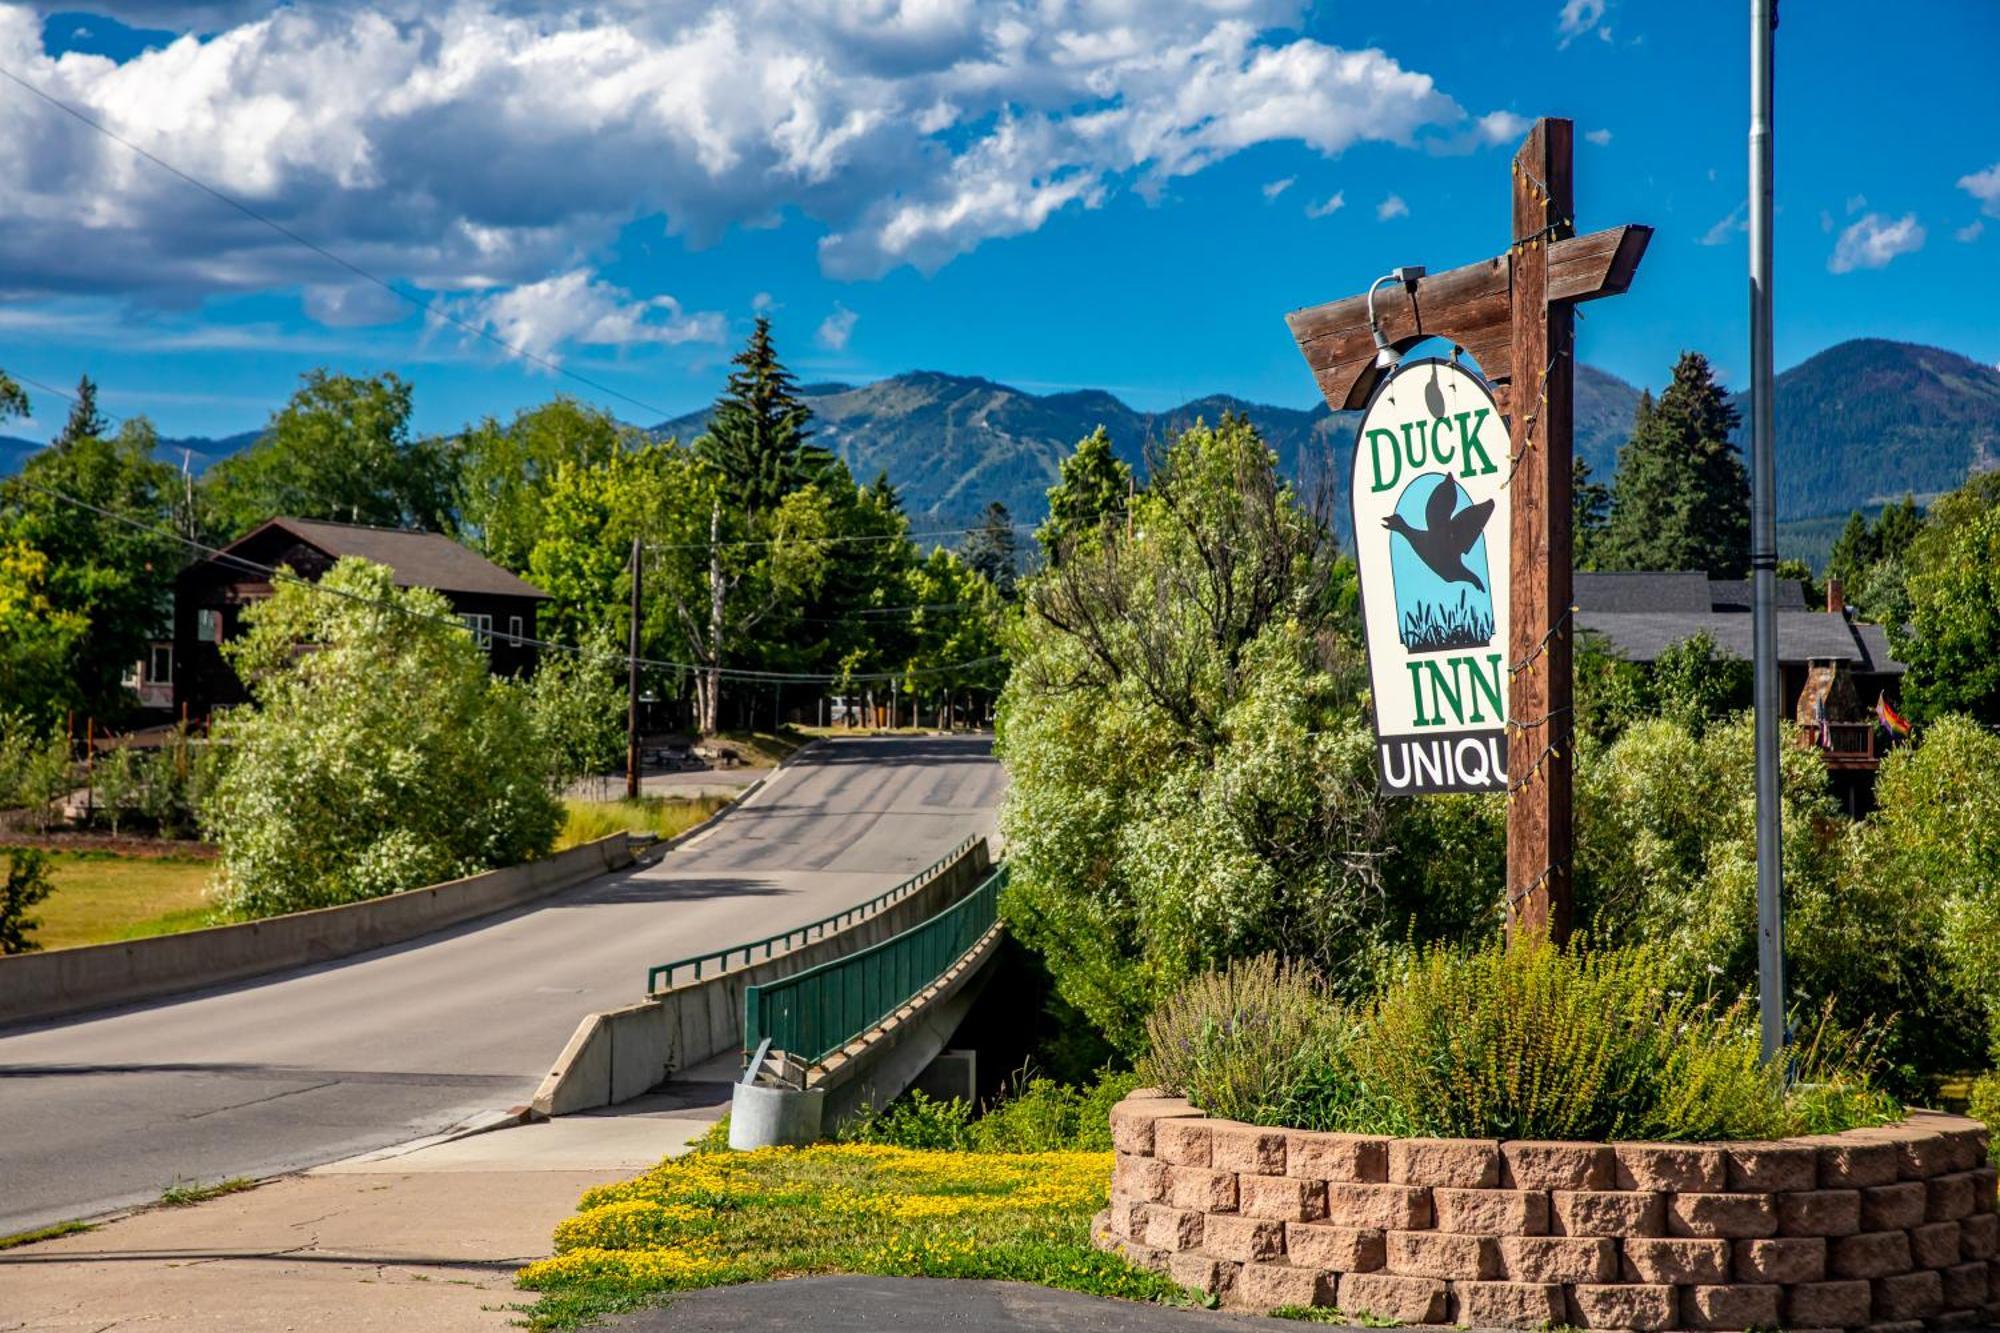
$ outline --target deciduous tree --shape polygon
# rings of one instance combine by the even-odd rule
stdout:
[[[284,408],[275,413],[258,442],[209,468],[201,490],[207,526],[216,537],[230,541],[276,515],[445,531],[451,526],[454,463],[441,441],[411,438],[412,386],[391,372],[364,379],[314,369]]]
[[[486,655],[436,592],[396,587],[392,570],[363,560],[343,559],[315,587],[282,580],[271,597],[246,613],[248,633],[224,646],[256,702],[219,714],[214,734],[232,756],[203,812],[205,826],[221,845],[217,889],[224,906],[251,917],[324,906],[433,883],[546,854],[562,821],[549,766],[520,685],[491,676]]]
[[[47,706],[72,707],[110,720],[132,706],[119,682],[127,668],[142,656],[149,639],[165,630],[171,599],[171,582],[184,557],[171,534],[174,471],[154,457],[156,437],[148,421],[134,417],[108,438],[90,433],[62,439],[31,456],[18,476],[0,483],[0,547],[13,550],[13,580],[32,580],[35,589],[21,605],[42,627],[31,651],[45,663],[57,637],[64,640],[59,682],[37,692]]]

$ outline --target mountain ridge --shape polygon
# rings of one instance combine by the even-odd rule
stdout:
[[[1216,420],[1224,410],[1243,413],[1262,431],[1288,477],[1334,468],[1335,489],[1344,494],[1358,413],[1259,404],[1225,393],[1209,394],[1157,413],[1134,408],[1108,390],[1082,387],[1038,395],[983,376],[918,369],[860,385],[831,380],[801,386],[819,438],[864,482],[886,472],[920,529],[969,525],[997,498],[1021,521],[1040,521],[1061,463],[1079,440],[1103,424],[1121,458],[1143,469],[1146,451],[1197,419]],[[1789,524],[1802,524],[1895,500],[1907,492],[1925,501],[2000,462],[2000,371],[1945,349],[1870,337],[1831,346],[1777,376],[1779,514]],[[1598,481],[1612,478],[1618,450],[1628,436],[1640,390],[1607,372],[1579,362],[1575,379],[1575,447]],[[196,471],[257,439],[261,430],[226,436],[161,439],[158,454],[170,460],[189,449]],[[705,409],[656,423],[650,432],[690,441],[706,427]],[[0,473],[16,471],[40,443],[0,436]],[[1346,504],[1337,504],[1336,523],[1346,529]]]

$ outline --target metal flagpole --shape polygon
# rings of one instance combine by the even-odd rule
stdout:
[[[1752,505],[1751,540],[1755,730],[1756,837],[1760,1014],[1764,1058],[1776,1058],[1785,1043],[1780,782],[1778,736],[1780,698],[1774,602],[1776,555],[1773,414],[1772,264],[1774,31],[1777,24],[1777,0],[1751,0],[1751,110],[1748,215],[1750,250],[1750,378]]]

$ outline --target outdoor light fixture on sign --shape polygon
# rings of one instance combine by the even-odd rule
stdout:
[[[1381,790],[1388,795],[1506,790],[1509,609],[1509,525],[1503,490],[1509,458],[1508,429],[1491,391],[1478,375],[1453,361],[1430,358],[1403,362],[1380,382],[1368,404],[1357,437],[1351,493],[1365,635],[1371,674]]]

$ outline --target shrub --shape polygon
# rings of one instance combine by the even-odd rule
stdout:
[[[1141,1082],[1139,1074],[1103,1072],[1088,1088],[1065,1084],[1044,1076],[1031,1076],[1025,1071],[971,1125],[972,1146],[976,1151],[1016,1153],[1066,1151],[1110,1151],[1109,1108]]]
[[[1975,1081],[1972,1086],[1968,1109],[1968,1115],[2000,1130],[2000,1071],[1986,1073]],[[1989,1141],[1989,1163],[2000,1168],[2000,1134],[1995,1134]]]
[[[880,1112],[866,1115],[846,1128],[839,1137],[842,1141],[878,1144],[917,1150],[967,1151],[970,1145],[971,1106],[959,1097],[940,1101],[915,1089]]]
[[[1111,1151],[1108,1116],[1111,1107],[1141,1082],[1139,1074],[1104,1071],[1088,1088],[1065,1084],[1024,1070],[978,1117],[963,1099],[937,1100],[915,1090],[880,1113],[865,1117],[842,1132],[842,1141],[874,1143],[909,1149],[1005,1153]]]
[[[223,750],[217,746],[196,742],[183,723],[167,734],[160,747],[146,755],[140,763],[139,809],[164,837],[193,838],[199,830],[199,812],[215,788],[223,770]]]
[[[113,835],[118,835],[124,819],[138,804],[139,765],[134,751],[128,746],[119,746],[108,751],[95,763],[93,777],[98,808]]]
[[[22,848],[6,848],[7,868],[4,881],[0,881],[0,954],[10,955],[36,951],[41,946],[29,937],[40,924],[39,919],[28,915],[30,909],[49,896],[55,887],[48,876],[45,857],[38,851]]]
[[[1267,953],[1198,977],[1168,997],[1147,1022],[1150,1051],[1141,1072],[1164,1088],[1189,1091],[1207,1111],[1229,1118],[1248,1119],[1277,1105],[1306,1071],[1324,1064],[1331,1055],[1343,1017],[1321,978],[1309,969],[1288,965]]]
[[[434,591],[396,588],[392,570],[349,557],[328,571],[317,587],[287,582],[245,614],[251,630],[224,647],[257,703],[223,712],[214,733],[231,757],[202,814],[221,844],[219,895],[225,908],[253,917],[332,905],[430,884],[539,857],[551,849],[562,813],[549,787],[550,767],[529,719],[523,687],[491,676],[487,656]]]
[[[1412,954],[1369,1006],[1345,1010],[1328,1001],[1315,978],[1262,958],[1191,983],[1160,1009],[1152,1029],[1162,1045],[1147,1066],[1163,1085],[1219,1116],[1315,1129],[1443,1137],[1686,1140],[1755,1138],[1884,1122],[1901,1111],[1868,1080],[1873,1047],[1843,1035],[1826,1014],[1797,1052],[1798,1086],[1788,1095],[1785,1065],[1762,1061],[1753,1005],[1676,986],[1673,973],[1654,948],[1565,949],[1532,939],[1465,950],[1439,945]]]

